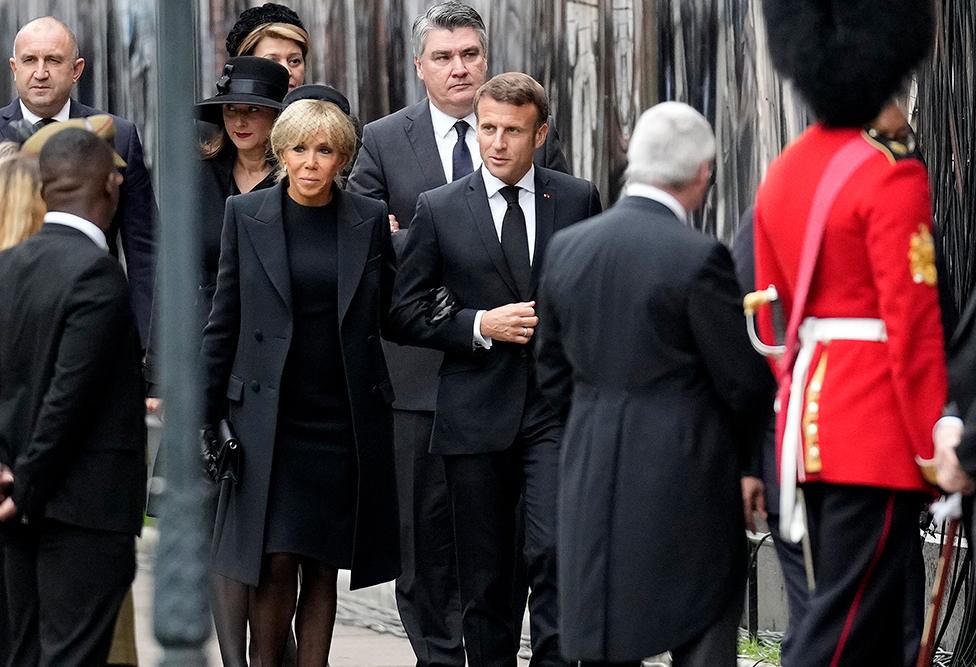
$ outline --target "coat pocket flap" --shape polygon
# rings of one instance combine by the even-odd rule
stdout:
[[[244,385],[243,379],[234,375],[231,375],[228,381],[226,395],[227,398],[232,401],[238,402],[242,400]]]

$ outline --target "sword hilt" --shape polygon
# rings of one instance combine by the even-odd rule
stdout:
[[[768,357],[781,357],[786,347],[782,345],[768,345],[761,340],[755,328],[755,314],[758,309],[778,301],[778,292],[775,286],[771,284],[765,289],[751,292],[743,298],[743,311],[746,318],[747,331],[752,345],[757,352]]]
[[[753,291],[747,294],[743,299],[743,311],[746,316],[753,316],[758,309],[768,305],[778,300],[778,292],[775,286],[771,284],[764,290]]]

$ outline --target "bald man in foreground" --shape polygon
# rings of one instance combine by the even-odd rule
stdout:
[[[12,639],[8,664],[19,667],[100,665],[106,663],[116,616],[135,574],[135,537],[141,529],[145,476],[145,430],[139,342],[129,303],[129,293],[121,267],[109,254],[105,235],[117,205],[122,177],[114,168],[110,145],[86,130],[71,128],[51,133],[38,158],[48,211],[41,231],[27,241],[0,254],[0,356],[0,539],[5,554],[5,579]]]

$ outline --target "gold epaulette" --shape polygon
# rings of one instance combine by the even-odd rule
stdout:
[[[917,159],[921,158],[914,135],[910,130],[902,136],[897,138],[891,137],[871,127],[866,127],[862,133],[862,135],[868,143],[886,155],[891,163],[906,159]]]

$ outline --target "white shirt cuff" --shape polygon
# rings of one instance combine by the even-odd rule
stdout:
[[[941,426],[947,426],[952,425],[957,426],[960,430],[964,429],[964,422],[960,417],[953,415],[946,415],[937,420],[933,428],[932,433],[933,440],[935,439],[935,435]]]
[[[492,339],[485,337],[481,334],[481,322],[486,310],[479,310],[476,314],[473,326],[473,347],[481,347],[485,349],[490,349],[492,345]]]

